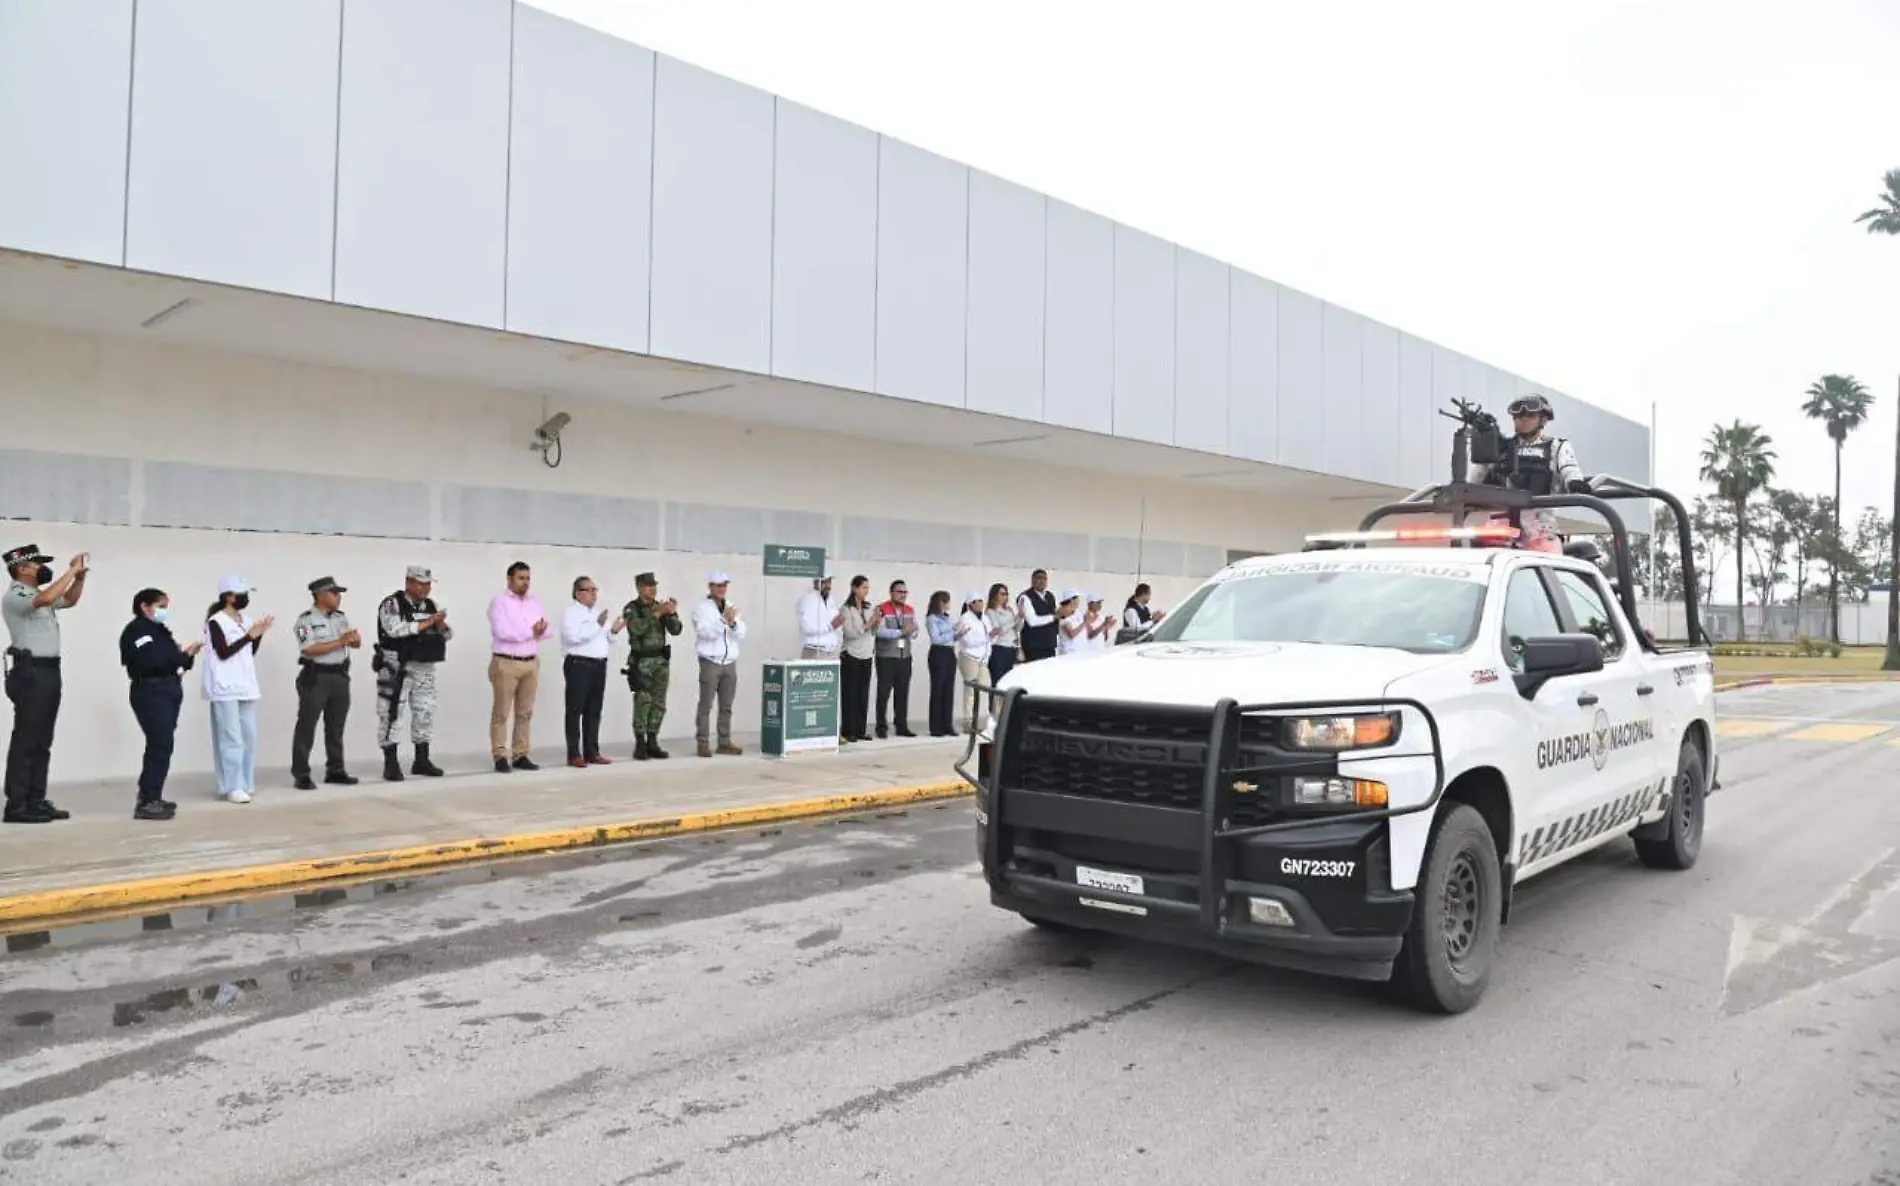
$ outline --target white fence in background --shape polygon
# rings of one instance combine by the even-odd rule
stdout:
[[[1803,636],[1819,639],[1829,638],[1829,610],[1825,601],[1814,604],[1745,607],[1746,640],[1791,643]],[[1843,603],[1840,607],[1840,640],[1847,645],[1883,645],[1887,636],[1887,599],[1878,598],[1866,603]],[[1645,624],[1658,639],[1685,639],[1687,634],[1685,607],[1679,602],[1666,602],[1653,605],[1639,598],[1638,605]],[[1738,641],[1738,617],[1735,605],[1705,605],[1699,610],[1703,626],[1713,640],[1721,642]]]

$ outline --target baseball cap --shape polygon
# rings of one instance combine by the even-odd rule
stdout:
[[[228,593],[245,594],[255,591],[249,582],[241,576],[232,574],[221,579],[217,590],[221,596]]]
[[[707,574],[707,583],[710,585],[730,584],[730,578],[728,574],[722,570],[716,570]]]
[[[970,590],[965,594],[964,603],[966,606],[973,602],[987,602],[987,595],[984,591],[978,590]]]
[[[42,552],[38,544],[28,544],[13,549],[0,556],[0,564],[9,569],[16,565],[30,561],[42,564],[52,563],[53,557]]]
[[[1069,588],[1062,593],[1059,599],[1062,602],[1070,601],[1078,598],[1082,595],[1081,591],[1073,588]]]

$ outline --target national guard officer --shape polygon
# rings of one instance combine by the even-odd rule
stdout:
[[[1514,400],[1507,408],[1514,422],[1515,436],[1504,444],[1504,457],[1497,465],[1472,465],[1467,479],[1472,482],[1518,489],[1537,497],[1558,493],[1587,493],[1590,488],[1569,440],[1547,434],[1546,429],[1556,413],[1546,396],[1533,393]],[[1559,552],[1557,513],[1545,508],[1524,511],[1519,517],[1526,532],[1525,546],[1540,551]]]
[[[0,609],[12,643],[6,652],[5,693],[14,706],[14,725],[6,761],[4,823],[44,823],[68,819],[71,813],[55,807],[47,797],[50,754],[62,693],[60,631],[56,612],[77,606],[84,592],[90,557],[84,553],[71,559],[68,570],[56,579],[48,556],[31,544],[6,552],[2,559],[12,580],[0,601]]]
[[[636,740],[635,760],[665,759],[670,756],[658,743],[658,735],[665,713],[670,671],[671,647],[666,638],[682,634],[683,626],[675,599],[657,601],[657,578],[653,572],[644,572],[635,577],[638,596],[624,607],[622,616],[630,644],[627,673],[634,696],[632,724]]]
[[[410,772],[424,776],[441,776],[444,772],[432,763],[429,754],[437,696],[436,665],[446,658],[446,644],[454,635],[444,612],[429,597],[434,582],[431,569],[424,566],[408,566],[404,588],[386,597],[377,609],[378,641],[371,667],[377,672],[378,738],[384,757],[384,779],[401,782],[403,774],[397,753],[404,717],[408,717],[416,755]]]
[[[326,784],[353,785],[360,781],[345,770],[344,753],[345,724],[350,707],[350,658],[347,651],[362,646],[360,632],[353,628],[340,607],[341,595],[348,590],[327,575],[309,583],[314,605],[299,616],[294,625],[299,652],[299,672],[296,682],[298,709],[293,735],[291,768],[296,788],[304,790],[316,789],[311,777],[310,758],[318,717],[323,719],[326,762]]]

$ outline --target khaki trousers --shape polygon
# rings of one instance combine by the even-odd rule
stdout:
[[[538,688],[539,658],[517,659],[498,656],[492,656],[488,673],[494,693],[490,732],[492,757],[499,759],[527,757],[531,747],[530,729]],[[508,730],[512,716],[512,739]]]
[[[977,732],[983,730],[988,725],[990,697],[988,693],[972,689],[967,686],[967,681],[977,681],[984,689],[992,686],[987,660],[975,658],[959,651],[957,656],[958,678],[957,694],[959,703],[969,710],[961,715],[966,726],[973,716]]]

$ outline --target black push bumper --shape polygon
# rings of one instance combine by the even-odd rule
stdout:
[[[1031,698],[1013,690],[1001,694],[994,745],[979,747],[976,775],[957,767],[977,788],[978,846],[993,905],[1039,920],[1210,951],[1241,960],[1359,979],[1386,980],[1412,918],[1413,893],[1392,889],[1387,819],[1435,808],[1444,784],[1435,720],[1417,701],[1380,701],[1370,707],[1407,708],[1429,731],[1435,782],[1428,801],[1404,807],[1275,818],[1258,793],[1278,778],[1339,772],[1331,756],[1278,754],[1247,741],[1247,719],[1369,706],[1364,702],[1242,706],[1230,701],[1190,719],[1177,710]],[[1057,747],[1022,744],[1024,736],[1054,721],[1073,739],[1085,723],[1108,735],[1145,738],[1144,749],[1097,769],[1043,761]],[[1182,762],[1194,762],[1199,794],[1188,803]],[[1252,794],[1237,799],[1234,784],[1253,786]],[[1143,712],[1173,714],[1162,724]]]

